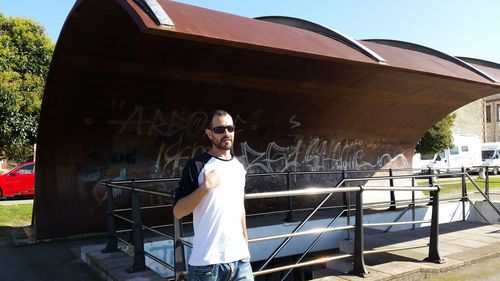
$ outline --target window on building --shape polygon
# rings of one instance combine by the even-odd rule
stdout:
[[[497,104],[497,121],[500,121],[500,104]]]
[[[491,105],[487,105],[486,108],[486,122],[489,123],[491,122]]]
[[[459,154],[459,150],[458,146],[455,146],[450,149],[450,154],[455,155]]]
[[[469,148],[468,150],[468,146],[462,146],[461,149],[462,147],[462,152],[468,152]]]

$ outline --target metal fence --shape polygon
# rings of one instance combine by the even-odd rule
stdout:
[[[363,228],[386,226],[386,232],[393,226],[411,224],[414,229],[416,224],[431,223],[428,261],[441,262],[438,249],[439,225],[438,219],[440,187],[434,183],[437,178],[450,177],[457,177],[461,179],[462,190],[461,196],[448,198],[447,201],[457,200],[462,202],[463,218],[464,221],[467,201],[475,208],[467,196],[467,181],[472,184],[500,216],[500,213],[491,202],[488,197],[466,172],[464,168],[460,168],[459,172],[436,174],[430,169],[424,174],[415,174],[413,169],[402,169],[318,172],[294,172],[255,174],[248,174],[248,178],[257,177],[282,176],[286,177],[287,190],[245,194],[245,200],[288,197],[288,208],[273,213],[286,213],[286,220],[293,220],[293,213],[301,211],[307,214],[291,233],[250,239],[249,244],[278,239],[285,239],[279,245],[254,273],[254,277],[283,271],[281,280],[285,280],[294,269],[353,256],[354,262],[352,274],[363,275],[367,273],[364,262],[364,255],[379,252],[380,250],[364,251],[364,243]],[[187,279],[187,265],[185,255],[185,247],[193,247],[183,234],[183,222],[174,218],[172,224],[149,226],[142,223],[142,212],[149,209],[172,208],[172,204],[149,206],[141,206],[140,193],[163,197],[172,198],[170,193],[140,188],[141,185],[153,183],[176,183],[180,178],[169,178],[167,179],[146,179],[126,180],[106,182],[107,190],[107,219],[108,237],[107,244],[103,252],[119,251],[118,242],[133,248],[133,260],[130,271],[138,271],[147,269],[144,258],[148,257],[174,272],[174,280]],[[306,256],[327,232],[344,231],[348,239],[354,230],[354,253],[303,261]],[[388,202],[363,203],[363,193],[375,191],[390,191],[389,210],[396,210],[396,207],[405,207],[393,222],[363,224],[363,209],[386,207]],[[272,268],[268,268],[270,263],[295,236],[317,235],[314,240],[294,264]],[[174,249],[174,264],[170,264],[144,250],[144,231],[148,231],[163,239],[173,241]],[[331,175],[338,174],[341,178],[336,185],[329,187],[314,187],[292,190],[292,177],[307,175]],[[339,212],[330,222],[327,227],[311,230],[301,231],[304,226],[320,209],[337,208]],[[292,198],[296,196],[325,196],[314,208],[293,209]],[[131,208],[116,209],[113,200],[113,188],[131,191]],[[432,204],[432,219],[428,221],[415,219],[415,207]],[[325,202],[335,194],[342,194],[342,204],[335,206],[325,206]],[[412,191],[411,200],[395,200],[394,191]],[[430,198],[415,199],[415,191],[430,191]],[[411,179],[411,186],[395,186],[394,181],[400,179]],[[390,186],[364,186],[367,181],[376,182],[381,181],[388,182]],[[130,224],[131,228],[117,230],[116,219]],[[346,226],[332,227],[342,215],[346,217]],[[412,213],[412,221],[399,221],[409,209]],[[356,176],[363,173],[388,173],[388,176]],[[414,183],[418,180],[425,180],[427,186],[419,187]],[[119,237],[125,233],[130,233],[129,240]],[[351,212],[355,212],[355,224],[351,223]],[[355,205],[350,202],[351,194],[355,194]],[[131,212],[131,218],[124,217],[123,212]],[[394,175],[395,172],[409,174],[405,175]],[[269,212],[251,215],[267,215]],[[476,209],[482,218],[488,220]],[[399,248],[384,251],[400,250]],[[357,186],[346,187],[353,184]]]

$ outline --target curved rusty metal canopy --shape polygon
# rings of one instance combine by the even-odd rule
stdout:
[[[498,63],[483,60],[479,59],[464,57],[456,57],[458,58],[463,61],[464,61],[478,69],[490,75],[495,79],[500,82],[500,64]]]
[[[178,176],[185,160],[209,147],[202,133],[207,112],[217,108],[224,108],[231,112],[237,126],[235,153],[245,164],[250,172],[272,172],[288,170],[325,171],[344,169],[376,169],[384,167],[405,167],[409,165],[416,142],[429,127],[450,112],[477,99],[500,92],[499,85],[469,68],[428,52],[370,41],[357,41],[387,62],[382,63],[338,39],[301,28],[242,17],[169,1],[97,0],[79,0],[71,12],[58,39],[44,95],[38,141],[35,213],[35,225],[38,239],[104,230],[104,199],[107,195],[100,181],[113,179]],[[275,185],[270,179],[248,184],[252,190]],[[127,199],[127,193],[113,193],[118,205]],[[317,178],[298,179],[297,185],[307,185]],[[319,180],[326,185],[336,182],[332,178]],[[151,203],[160,203],[153,198],[144,198]],[[165,210],[160,216],[168,216]]]

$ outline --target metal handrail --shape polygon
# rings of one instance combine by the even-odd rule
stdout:
[[[324,236],[325,232],[321,232],[309,246],[302,254],[297,260],[295,264],[299,264],[303,259],[313,248],[323,236]],[[343,214],[347,212],[347,209],[344,209],[333,219],[329,223],[326,228],[330,228]],[[294,269],[289,269],[286,274],[282,277],[281,281],[284,281],[287,277],[292,271]]]
[[[367,177],[345,178],[341,180],[338,185],[348,182],[370,181],[377,180],[404,179],[413,178],[417,179],[419,178],[426,179],[430,177],[445,177],[452,176],[469,175],[465,172],[459,172],[455,173],[447,173],[427,175],[405,175],[383,176]],[[171,193],[165,192],[156,191],[123,185],[121,184],[128,183],[135,183],[154,182],[154,179],[143,180],[139,179],[137,180],[125,180],[102,182],[107,186],[132,191],[134,190],[142,193],[167,197],[171,197]],[[293,175],[316,174],[334,174],[333,172],[289,172]],[[284,175],[288,175],[288,173],[267,173],[265,174],[249,174],[246,176],[261,176]],[[165,181],[168,179],[161,179],[158,181]],[[358,172],[364,172],[364,170]],[[338,171],[336,174],[340,174]],[[368,186],[363,188],[369,188]]]
[[[383,191],[400,190],[409,191],[413,190],[430,191],[439,191],[439,186],[425,187],[412,187],[408,188],[390,187],[366,187],[362,186],[356,187],[340,187],[344,179],[337,184],[337,187],[331,188],[308,188],[300,190],[288,191],[267,192],[263,193],[247,194],[245,195],[245,199],[256,199],[269,198],[293,196],[308,195],[313,195],[328,194],[309,215],[294,229],[290,235],[279,237],[282,238],[287,237],[276,249],[261,266],[257,272],[263,271],[264,269],[276,255],[280,252],[293,236],[297,235],[297,233],[309,220],[312,216],[332,194],[337,193],[371,191]],[[312,233],[318,233],[317,231]]]
[[[300,171],[280,172],[258,173],[248,173],[247,177],[275,176],[281,175],[285,176],[289,174],[294,175],[309,175],[336,174],[340,174],[344,172],[349,173],[360,173],[383,172],[387,172],[391,169],[369,169],[365,170],[350,170],[328,171]],[[112,184],[126,184],[133,183],[138,184],[145,183],[168,182],[176,182],[180,180],[180,177],[175,177],[173,178],[165,178],[143,179],[129,179],[119,180],[105,181],[101,182],[105,185]],[[403,168],[401,169],[392,169],[395,171],[422,171],[422,169]],[[444,173],[440,175],[445,175]]]
[[[344,255],[339,255],[327,257],[319,258],[314,260],[301,263],[298,263],[290,265],[278,267],[257,272],[254,273],[254,276],[264,275],[268,274],[287,270],[291,270],[302,267],[325,263],[336,260],[353,257],[353,254],[342,254]],[[429,245],[412,245],[414,246],[401,247],[397,247],[386,249],[372,250],[368,250],[363,253],[367,254],[372,254],[384,252],[389,252],[405,250],[425,247]]]
[[[103,181],[103,184],[107,185],[110,184],[114,184],[133,183],[138,184],[145,183],[164,182],[175,182],[180,180],[180,177],[177,177],[173,178],[164,178],[144,179],[131,179],[119,180],[107,181]]]
[[[312,217],[333,194],[333,192],[330,192],[325,196],[321,202],[319,202],[317,206],[310,212],[308,216],[301,221],[295,228],[292,232],[293,233],[300,231],[300,230]],[[267,259],[261,266],[258,271],[262,271],[270,262],[287,244],[291,239],[293,237],[288,237],[284,240],[280,244]],[[336,186],[333,190],[343,185],[343,181],[345,178],[345,173],[343,173],[342,179]],[[292,193],[295,191],[289,190],[285,192]],[[246,194],[245,196],[245,200],[248,199]]]
[[[353,173],[362,173],[385,172],[390,172],[388,171],[392,169],[368,169],[366,170],[346,170],[324,171],[294,171],[280,172],[258,173],[250,173],[246,175],[250,177],[255,176],[269,176],[288,175],[289,172],[292,175],[311,175],[332,174]],[[400,168],[402,169],[393,169],[395,171],[422,171],[422,169],[404,168]]]
[[[142,210],[153,209],[162,208],[171,207],[174,205],[170,204],[163,204],[165,205],[160,205],[144,206],[140,208]],[[124,208],[120,209],[115,209],[115,212],[119,212],[132,211],[132,208]]]
[[[291,265],[278,267],[270,269],[258,271],[253,274],[255,276],[263,275],[282,271],[289,269],[293,269],[317,264],[325,263],[331,261],[345,258],[352,257],[352,255],[350,254],[345,254],[343,255],[335,256],[316,259],[316,260],[305,262]]]
[[[398,215],[394,221],[394,222],[398,222],[410,208],[414,207],[415,205],[414,199],[412,199],[412,202],[405,207],[405,209]],[[393,226],[389,226],[384,232],[385,233],[387,233],[392,227]],[[415,220],[415,218],[412,219]]]
[[[354,229],[354,226],[342,226],[344,227],[326,228],[317,228],[305,231],[279,235],[269,236],[251,239],[248,240],[248,243],[254,243],[266,241],[291,237],[306,236],[304,235],[317,234],[331,232],[336,231],[349,230]]]
[[[175,240],[175,238],[174,237],[159,231],[153,228],[143,225],[142,224],[142,228],[157,234],[161,236],[165,237],[171,240]]]
[[[487,195],[486,197],[486,195],[477,184],[473,181],[471,177],[468,174],[466,175],[471,182],[476,188],[479,192],[493,209],[500,217],[500,210],[498,210],[494,204],[491,201]]]
[[[364,224],[365,227],[370,227],[389,226],[394,226],[412,224],[430,223],[433,221],[429,220],[422,220],[418,221],[411,221],[397,222],[379,223],[374,223]]]
[[[117,237],[117,239],[128,246],[133,248],[135,246],[126,240],[119,237]]]
[[[292,175],[309,175],[340,174],[344,172],[349,173],[360,173],[383,172],[387,172],[391,170],[396,171],[421,171],[421,169],[383,169],[375,170],[377,169],[365,170],[352,170],[330,171],[299,171],[281,172],[259,173],[250,173],[245,176],[250,177],[273,176],[281,175],[285,176],[289,174]],[[180,180],[179,176],[174,178],[166,178],[144,179],[128,179],[122,180],[104,181],[103,184],[106,185],[121,185],[119,186],[112,186],[119,188],[128,187],[120,184],[128,184],[132,183],[139,184],[144,183],[167,182],[176,182]],[[390,177],[386,176],[367,177],[359,178],[346,178],[349,180],[347,181],[372,179],[406,178],[410,177],[415,178],[428,178],[430,175],[424,175],[410,174],[408,175],[399,175]],[[452,175],[459,175],[463,173],[443,173],[441,174],[433,174],[432,177],[444,177]],[[165,195],[169,195],[166,192]]]
[[[133,223],[133,220],[131,220],[120,215],[114,214],[114,217],[116,217],[121,219],[130,223]]]
[[[484,196],[480,189],[465,171],[460,172],[437,174],[427,174],[423,175],[417,174],[348,178],[344,176],[335,187],[320,187],[297,190],[257,193],[250,193],[245,195],[245,199],[250,199],[283,197],[287,197],[309,195],[327,195],[324,200],[310,214],[303,222],[307,222],[314,213],[320,209],[325,208],[345,208],[340,214],[344,213],[349,206],[344,204],[338,207],[322,207],[323,203],[333,194],[354,192],[358,194],[367,191],[431,191],[432,193],[439,192],[439,187],[435,186],[424,187],[402,186],[397,187],[377,186],[341,187],[344,183],[381,180],[404,179],[426,179],[453,176],[457,176],[468,177],[469,179],[480,192]],[[109,189],[116,188],[127,190],[134,192],[154,195],[171,198],[170,193],[139,188],[134,185],[144,183],[169,182],[178,181],[180,178],[161,178],[159,179],[140,179],[105,182]],[[299,232],[300,227],[295,229],[293,233],[268,237],[250,239],[249,242],[253,243],[282,238],[287,238],[285,242],[293,237],[314,234],[319,234],[314,243],[327,232],[342,230],[351,230],[357,227],[349,225],[344,227],[331,228],[330,225],[327,227]],[[381,172],[388,171],[417,171],[414,169],[382,169],[380,170],[350,170],[323,172],[310,172],[296,171],[259,174],[247,174],[247,177],[269,176],[314,175],[336,174]],[[385,223],[363,224],[364,227],[428,223],[433,221],[413,221],[407,222],[397,222]],[[112,208],[108,210],[108,215],[133,223],[135,220],[130,220],[116,214],[114,212],[129,211],[133,209],[123,209],[113,210]],[[149,230],[169,238],[175,238],[154,229],[155,227],[149,227],[141,224],[139,228]],[[192,247],[192,244],[180,236],[177,236],[177,244]],[[137,207],[141,210],[173,206],[171,205]],[[309,264],[311,262],[299,263],[306,254],[305,252],[301,259],[291,269]],[[361,206],[374,206],[383,204],[383,201],[378,203],[361,204]],[[255,272],[255,276],[261,275],[273,269]],[[412,200],[414,206],[425,199]],[[435,260],[439,255],[435,253],[429,255]],[[176,277],[185,275],[185,272],[179,272]],[[357,212],[362,211],[362,208],[352,208]],[[432,200],[432,204],[437,204],[438,200]],[[461,200],[468,200],[467,197],[462,196]],[[309,210],[311,209],[300,209],[293,211]],[[178,226],[174,222],[174,229]],[[308,251],[314,246],[312,244]],[[126,232],[123,229],[119,232]],[[282,213],[288,211],[278,211]],[[406,201],[400,200],[399,203]],[[123,239],[116,237],[121,241]],[[146,256],[150,253],[144,253]]]
[[[174,266],[170,265],[170,264],[165,262],[157,257],[147,252],[145,252],[145,255],[152,259],[158,263],[166,267],[172,271],[175,271]]]
[[[476,211],[482,218],[484,221],[490,224],[492,223],[481,213],[481,212],[473,203],[469,198],[467,198],[465,199],[469,202],[470,206],[472,206]]]
[[[289,212],[289,210],[277,210],[279,211],[274,211],[257,213],[247,214],[247,217],[251,217],[267,215],[280,214]],[[383,206],[387,206],[388,202],[386,201],[378,201],[372,202],[364,204],[367,208],[376,208],[377,205]],[[344,209],[348,206],[344,205],[337,205],[333,206],[326,206],[319,209],[321,210],[340,209]],[[300,208],[294,209],[294,213],[309,211],[313,210],[315,208]],[[407,202],[412,202],[412,199],[402,199],[397,201],[401,205],[406,205]],[[447,198],[441,199],[441,202],[446,201],[461,200],[463,197],[458,197],[456,198]],[[419,202],[427,204],[429,202],[428,198],[420,198],[415,200],[415,202]],[[187,224],[186,222],[183,224]]]
[[[351,192],[366,191],[427,191],[435,191],[439,188],[435,186],[433,187],[410,187],[406,188],[396,187],[334,187],[330,188],[312,187],[304,189],[299,190],[287,191],[280,191],[257,193],[251,193],[245,195],[245,199],[259,199],[268,198],[285,197],[292,196],[313,195],[317,195],[335,193]]]
[[[110,182],[111,183],[106,183],[106,186],[116,188],[118,188],[130,191],[135,191],[147,194],[163,196],[164,197],[171,197],[171,194],[169,193],[164,192],[154,191],[149,190],[140,188],[125,186],[126,185],[121,185]]]
[[[379,170],[354,170],[332,171],[298,171],[282,172],[260,173],[255,173],[247,174],[247,177],[274,176],[280,175],[285,176],[289,174],[292,175],[311,175],[336,174],[340,174],[344,172],[349,173],[360,173],[381,172],[393,170],[394,171],[421,171],[421,169],[381,169]],[[373,180],[396,179],[417,178],[442,177],[469,175],[465,172],[453,172],[455,173],[427,174],[412,174],[406,175],[384,176],[365,177],[345,178],[346,183],[347,182]],[[166,182],[176,182],[181,179],[177,177],[175,178],[140,179],[130,179],[124,180],[104,181],[103,185],[129,190],[131,190],[131,187],[121,184],[128,184],[132,183],[139,184],[143,183]],[[141,192],[163,196],[170,196],[170,193],[153,191],[136,188],[136,190]]]

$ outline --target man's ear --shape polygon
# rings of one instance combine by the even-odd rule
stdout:
[[[212,130],[211,130],[207,128],[205,129],[205,133],[210,140],[212,140],[213,136],[212,135]]]

